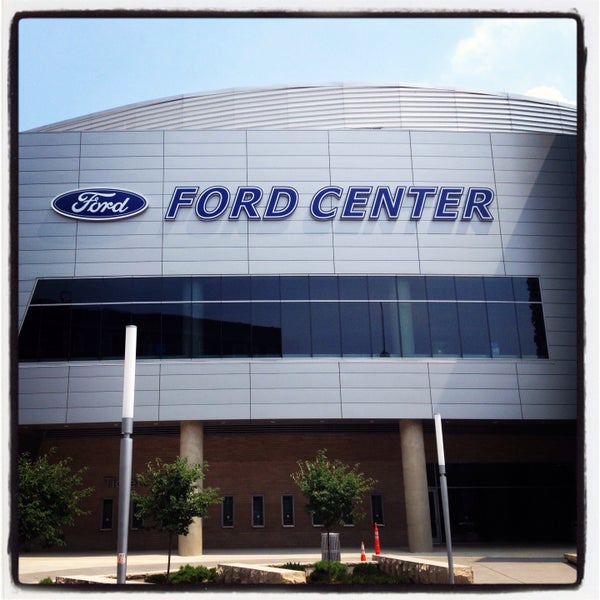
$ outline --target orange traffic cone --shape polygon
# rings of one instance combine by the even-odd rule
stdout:
[[[362,563],[363,562],[367,561],[367,559],[365,549],[364,542],[361,542],[361,555],[360,559]]]
[[[374,526],[374,540],[375,554],[378,555],[381,553],[379,537],[379,533],[377,524],[375,521]]]

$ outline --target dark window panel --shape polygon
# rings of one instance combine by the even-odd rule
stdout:
[[[514,304],[508,303],[491,303],[487,305],[492,357],[518,357],[520,354],[517,331],[515,308]]]
[[[483,282],[483,277],[469,277],[465,276],[463,277],[456,277],[455,282],[457,298],[459,300],[478,300],[482,301],[485,300],[485,294]]]
[[[541,293],[538,278],[513,277],[512,280],[514,293],[514,297],[517,302],[541,302]]]
[[[340,313],[342,349],[342,356],[371,356],[371,338],[369,322],[369,308],[367,303],[363,302],[340,302]]]
[[[368,291],[370,300],[389,300],[393,301],[397,300],[397,283],[395,277],[385,276],[368,276]]]
[[[39,280],[36,285],[32,298],[31,304],[44,304],[71,303],[73,300],[73,279],[47,279],[45,280]]]
[[[222,301],[229,301],[244,300],[249,301],[251,298],[250,277],[246,276],[240,276],[236,277],[223,277],[221,281],[222,291]]]
[[[311,352],[310,317],[310,306],[308,302],[291,302],[282,304],[282,352],[283,356],[310,356]]]
[[[234,303],[223,303],[222,308],[222,324],[221,331],[223,356],[249,357],[251,354],[251,304],[247,302],[238,302]]]
[[[385,523],[384,519],[383,502],[383,496],[380,494],[372,494],[371,497],[371,522],[380,525],[384,525]]]
[[[191,297],[193,302],[214,301],[221,301],[224,295],[223,288],[223,278],[219,277],[193,277],[191,280]],[[228,291],[232,286],[235,288],[234,283],[233,285],[228,287]],[[239,289],[236,292],[240,292],[243,287]]]
[[[429,313],[431,332],[431,340],[432,356],[460,356],[461,353],[456,304],[447,302],[435,302],[429,304]]]
[[[338,277],[334,276],[324,276],[317,275],[313,276],[309,276],[310,296],[311,300],[336,300],[339,298],[338,283]]]
[[[373,356],[378,357],[402,356],[400,323],[398,311],[398,304],[394,302],[371,302],[369,305],[369,311],[371,331],[371,346]]]
[[[463,357],[490,357],[491,350],[488,326],[486,305],[483,303],[474,303],[459,303],[458,308],[460,332],[461,336],[462,354]]]
[[[339,298],[342,300],[364,300],[368,298],[367,280],[366,276],[344,276],[339,278]]]
[[[161,294],[161,299],[164,301],[189,302],[192,300],[192,277],[162,277]]]
[[[339,304],[335,302],[313,302],[311,305],[311,320],[312,356],[340,356],[340,325]]]
[[[280,300],[281,294],[280,289],[279,276],[253,276],[251,279],[251,294],[252,300]]]
[[[103,307],[102,316],[101,358],[124,358],[125,338],[125,327],[131,323],[130,305],[110,305]]]
[[[72,311],[71,348],[71,360],[75,360],[98,359],[100,356],[101,340],[101,324],[102,306],[73,306]]]
[[[282,525],[285,527],[292,527],[295,525],[294,504],[294,495],[282,495]]]
[[[456,293],[455,289],[454,278],[449,276],[435,276],[433,277],[426,277],[426,282],[427,296],[428,300],[452,300],[456,299]]]
[[[161,304],[130,304],[131,318],[131,324],[136,325],[137,329],[137,356],[140,358],[151,358],[160,357],[166,355],[166,348],[162,342],[161,329],[161,312],[162,308]]]
[[[398,310],[401,330],[402,346],[402,355],[408,357],[424,357],[431,356],[431,343],[428,307],[426,303],[407,303],[399,303]]]
[[[188,303],[183,304],[175,303],[162,303],[161,308],[161,344],[163,351],[163,356],[177,358],[188,358],[192,356],[192,305]]]
[[[252,304],[252,356],[266,356],[277,357],[281,356],[282,350],[281,317],[281,304],[277,302],[257,302]]]
[[[486,297],[486,301],[513,301],[513,290],[511,277],[484,277],[484,282]]]
[[[192,356],[197,357],[220,357],[223,355],[222,342],[222,329],[223,323],[222,304],[218,303],[201,303],[192,305],[192,311],[193,317],[191,323],[192,351]]]
[[[427,298],[425,282],[425,278],[418,276],[396,276],[397,294],[399,300],[424,300]]]
[[[282,300],[309,300],[309,280],[308,276],[282,276],[280,280],[281,290],[281,296]]]
[[[548,352],[542,307],[540,304],[515,304],[519,331],[519,335],[521,354],[522,358],[548,358]]]
[[[39,338],[41,326],[42,308],[33,306],[28,309],[22,326],[19,335],[19,360],[43,360],[44,357],[39,355]]]
[[[230,495],[225,495],[227,496],[223,496],[221,510],[221,523],[222,527],[234,527],[234,497]]]
[[[264,497],[261,495],[254,495],[252,498],[252,527],[262,527],[265,525],[264,504]]]
[[[42,307],[41,316],[39,338],[39,356],[46,360],[64,360],[68,358],[70,354],[71,320],[71,306],[52,306],[50,307]]]

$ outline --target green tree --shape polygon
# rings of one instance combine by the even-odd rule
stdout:
[[[73,525],[76,517],[90,513],[80,508],[80,501],[92,493],[93,487],[80,488],[87,466],[72,472],[70,457],[51,463],[51,459],[57,448],[51,448],[47,453],[34,460],[28,453],[21,454],[18,459],[18,486],[17,503],[18,533],[20,544],[25,548],[37,543],[46,547],[65,546],[63,527]]]
[[[208,466],[206,463],[198,464],[189,464],[186,458],[177,457],[174,463],[164,463],[158,458],[153,462],[148,463],[147,472],[136,476],[137,482],[148,491],[145,495],[132,491],[132,498],[136,505],[136,517],[144,519],[149,519],[153,528],[168,533],[168,549],[167,582],[169,578],[173,539],[175,535],[187,535],[194,517],[206,518],[210,505],[220,502],[219,490],[215,488],[202,488],[200,483]]]
[[[361,508],[364,494],[371,490],[377,481],[362,474],[357,463],[352,468],[338,459],[331,460],[327,459],[327,449],[318,450],[317,457],[313,461],[307,460],[298,461],[299,470],[290,476],[307,500],[306,509],[323,523],[324,528],[327,533],[327,559],[330,559],[329,532],[334,525],[343,525],[350,517],[359,520],[365,515]]]

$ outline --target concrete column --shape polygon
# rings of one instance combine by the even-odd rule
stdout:
[[[432,536],[430,516],[423,429],[421,421],[415,420],[400,420],[400,429],[404,490],[408,536],[408,548],[410,552],[428,552],[432,550]]]
[[[203,423],[199,421],[182,421],[180,425],[180,456],[188,459],[190,464],[201,463],[204,461],[203,454]],[[188,536],[178,536],[178,553],[182,556],[188,556],[201,555],[203,551],[202,524],[202,519],[196,518],[190,526]]]

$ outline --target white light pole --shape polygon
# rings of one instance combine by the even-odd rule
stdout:
[[[129,526],[129,513],[131,490],[132,462],[132,441],[134,406],[137,328],[133,325],[126,326],[124,373],[122,415],[122,435],[120,449],[119,492],[119,505],[117,561],[117,584],[126,584],[128,532]]]
[[[448,494],[443,441],[441,415],[438,413],[434,415],[436,435],[436,439],[438,459],[440,484],[441,488],[443,516],[445,532],[448,560],[449,582],[454,585],[454,573],[450,522]]]

